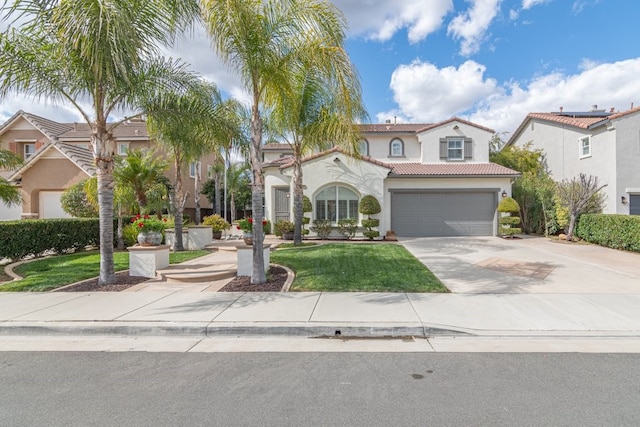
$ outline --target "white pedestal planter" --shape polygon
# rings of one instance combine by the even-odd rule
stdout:
[[[152,278],[156,278],[156,271],[159,269],[166,268],[169,264],[169,245],[160,245],[158,246],[133,246],[126,249],[130,252],[129,259],[130,270],[129,275],[134,276]]]
[[[170,246],[171,250],[174,250],[175,240],[175,229],[166,229],[165,232],[165,243]],[[182,235],[183,247],[186,250],[190,249],[189,244],[189,233],[187,229],[183,229]]]
[[[189,250],[200,250],[213,243],[213,232],[211,226],[190,226],[188,229],[188,246]]]
[[[253,250],[252,246],[244,245],[239,245],[237,248],[237,276],[251,276],[253,272]],[[270,262],[270,245],[263,245],[263,249],[264,265],[265,273],[268,271]]]

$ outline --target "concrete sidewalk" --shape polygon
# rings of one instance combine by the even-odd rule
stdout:
[[[426,337],[438,336],[533,337],[640,337],[640,294],[587,294],[579,295],[557,294],[492,294],[476,295],[380,293],[231,293],[158,291],[129,293],[14,293],[0,294],[0,335],[75,335],[199,336],[208,337],[272,335],[279,336],[403,336]]]

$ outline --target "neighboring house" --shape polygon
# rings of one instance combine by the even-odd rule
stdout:
[[[640,107],[621,112],[598,110],[596,105],[590,111],[582,112],[529,113],[506,144],[522,147],[530,142],[532,148],[543,150],[550,173],[554,180],[559,181],[576,177],[581,173],[598,177],[599,183],[608,185],[602,190],[606,196],[604,213],[640,215],[640,174],[638,170],[640,163]]]
[[[515,171],[489,162],[489,142],[495,131],[458,118],[454,118],[435,124],[386,124],[362,125],[361,159],[355,159],[337,148],[309,156],[302,162],[304,191],[313,203],[312,220],[329,219],[335,224],[342,218],[364,218],[358,211],[359,200],[366,195],[374,195],[381,204],[382,212],[374,216],[380,220],[379,230],[382,236],[389,230],[402,237],[436,236],[495,235],[497,230],[497,205],[500,198],[511,194],[511,181],[520,174]],[[269,144],[264,147],[265,193],[265,217],[272,221],[293,218],[290,196],[292,192],[292,151],[287,144]]]
[[[10,208],[0,202],[0,220],[39,218],[59,218],[68,216],[61,208],[60,197],[64,190],[79,182],[95,175],[96,173],[90,141],[90,129],[87,124],[71,123],[59,123],[23,111],[19,111],[0,126],[0,148],[11,151],[24,159],[25,163],[17,170],[0,170],[1,174],[20,188],[23,199],[22,207]],[[156,143],[149,138],[145,123],[142,119],[132,120],[116,127],[113,133],[116,143],[117,154],[124,156],[128,150],[157,147]],[[196,162],[183,170],[183,181],[184,191],[190,193],[185,212],[193,218],[195,204],[193,199],[196,167]],[[203,174],[209,169],[204,165],[212,163],[212,156],[206,156],[200,163],[201,182],[207,179]],[[166,174],[172,181],[176,173],[171,160]],[[211,213],[212,209],[203,209],[203,215]]]

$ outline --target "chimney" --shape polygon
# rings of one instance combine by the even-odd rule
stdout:
[[[385,122],[385,124],[391,124],[391,120],[389,119],[388,118]]]
[[[610,113],[614,113],[615,109],[616,108],[612,107],[610,109]]]
[[[397,116],[394,116],[394,125],[398,124],[397,123]]]
[[[597,104],[593,104],[591,110],[589,111],[597,111],[598,106]]]
[[[559,109],[560,113],[564,112],[563,111],[563,106],[560,106]]]

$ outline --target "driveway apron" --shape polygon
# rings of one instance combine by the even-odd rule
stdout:
[[[399,241],[439,278],[451,292],[467,294],[490,293],[500,294],[523,293],[640,294],[640,254],[625,252],[588,244],[560,242],[540,237],[526,237],[511,239],[493,237],[404,238]]]

